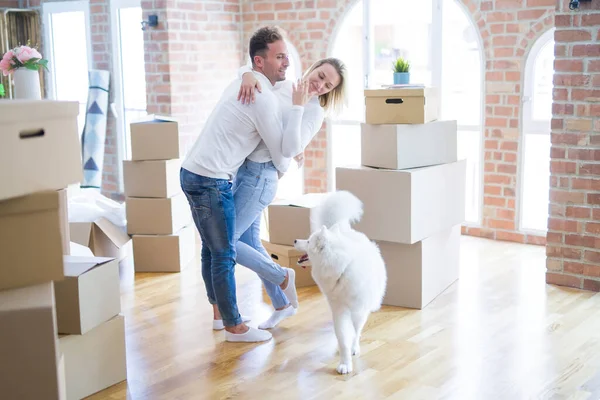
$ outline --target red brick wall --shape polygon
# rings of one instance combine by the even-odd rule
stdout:
[[[540,244],[545,244],[545,238],[518,233],[516,197],[518,192],[521,94],[525,57],[535,40],[554,24],[555,0],[500,0],[490,1],[462,0],[465,9],[478,29],[484,42],[485,72],[484,172],[484,202],[482,227],[463,228],[464,233],[488,238]],[[312,62],[327,55],[326,51],[334,37],[334,28],[343,22],[344,14],[357,0],[282,0],[260,1],[245,1],[243,10],[244,45],[246,45],[252,32],[263,24],[276,24],[288,32],[290,40],[300,54],[304,70]],[[328,147],[324,128],[307,150],[307,163],[305,169],[305,191],[326,191],[328,174],[322,150]]]
[[[600,3],[596,0],[590,3],[581,3],[579,11],[569,11],[567,1],[558,1],[555,41],[556,64],[552,129],[550,212],[549,229],[547,236],[547,272],[546,279],[548,283],[600,291],[600,207],[600,131]]]
[[[146,74],[149,112],[171,114],[179,119],[182,149],[187,150],[201,131],[202,126],[228,83],[235,78],[241,62],[240,36],[241,20],[239,0],[204,1],[194,0],[177,0],[170,2],[163,0],[143,0],[144,17],[152,13],[159,15],[160,26],[156,29],[148,29],[145,34],[146,50]]]

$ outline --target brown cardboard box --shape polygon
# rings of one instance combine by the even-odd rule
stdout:
[[[426,124],[407,124],[379,125],[361,124],[361,165],[373,167],[392,169],[403,169],[457,162],[457,150],[458,134],[456,121],[434,121]]]
[[[102,217],[93,222],[72,222],[69,224],[71,241],[90,248],[95,257],[108,257],[120,260],[124,259],[129,254],[131,239],[126,233],[106,218]]]
[[[310,218],[310,210],[319,204],[327,194],[321,193],[310,193],[291,200],[282,200],[274,202],[268,207],[268,220],[269,242],[274,244],[289,245],[293,245],[295,239],[307,239],[310,235],[311,231]]]
[[[347,190],[359,198],[363,203],[364,212],[361,220],[354,225],[355,229],[364,233],[369,239],[409,244],[415,243],[464,221],[465,214],[466,161],[462,160],[458,162],[426,167],[401,170],[392,170],[376,169],[364,166],[336,168],[336,190]]]
[[[42,100],[13,100],[0,102],[0,124],[2,133],[0,139],[0,200],[18,197],[42,191],[64,189],[70,184],[79,183],[83,177],[80,142],[77,121],[79,106],[77,102]]]
[[[382,89],[366,89],[364,92],[365,97],[366,113],[365,123],[369,124],[422,124],[436,120],[439,117],[440,101],[439,89],[435,88],[427,87],[425,88],[404,88]]]
[[[163,160],[176,159],[181,157],[179,145],[179,138],[178,123],[173,118],[166,116],[154,116],[154,118],[148,121],[144,121],[134,122],[130,124],[132,160],[136,161],[143,160]]]
[[[47,191],[12,199],[0,201],[0,276],[0,290],[34,285],[53,280],[60,280],[64,279],[61,231],[61,224],[59,214],[59,191]]]
[[[296,283],[296,287],[304,287],[317,285],[312,278],[310,264],[309,262],[305,268],[297,264],[298,260],[304,253],[297,250],[292,246],[274,244],[264,240],[262,242],[264,248],[270,255],[273,261],[280,265],[280,266],[294,269],[296,273],[295,279]]]
[[[59,212],[62,246],[63,255],[70,255],[70,235],[68,215],[68,200],[67,189],[62,189],[58,191],[59,195]]]
[[[60,282],[55,282],[55,292],[58,332],[65,334],[84,334],[99,325],[107,321],[121,312],[119,269],[118,260],[111,258],[89,257],[65,256],[65,279]]]
[[[189,204],[184,194],[181,193],[170,198],[147,198],[127,197],[126,202],[127,232],[132,235],[137,234],[168,235],[176,232],[192,222],[192,218]]]
[[[174,234],[168,235],[133,235],[134,268],[136,272],[179,272],[189,265],[196,255],[195,230],[195,226],[191,224]]]
[[[174,159],[170,160],[146,161],[123,161],[124,187],[126,197],[140,197],[163,198],[171,197],[182,192],[179,178],[181,163],[181,159]]]
[[[40,284],[16,289],[0,291],[0,397],[4,399],[35,400],[63,400],[60,389],[63,384],[60,367],[60,356],[57,339],[54,294],[52,281]]]
[[[123,381],[127,379],[126,356],[126,344],[124,319],[123,315],[118,315],[83,335],[68,335],[59,337],[60,350],[64,354],[66,382],[67,400],[78,400],[84,398]]]
[[[377,242],[385,262],[388,278],[387,288],[383,303],[388,305],[420,309],[425,307],[458,279],[459,275],[461,226],[457,225],[411,245],[387,242]]]

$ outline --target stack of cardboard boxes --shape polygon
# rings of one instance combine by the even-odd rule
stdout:
[[[388,283],[384,304],[422,309],[458,279],[460,234],[465,212],[465,196],[466,164],[464,160],[457,160],[457,122],[439,120],[439,91],[428,87],[408,87],[406,88],[365,90],[366,122],[361,125],[361,166],[340,167],[336,169],[336,189],[350,191],[364,203],[364,217],[354,227],[378,243],[387,267]]]
[[[125,339],[123,318],[120,314],[120,300],[118,267],[113,262],[110,276],[101,275],[98,282],[88,268],[71,268],[82,264],[80,257],[69,256],[70,240],[68,213],[67,186],[81,182],[82,176],[81,154],[77,123],[78,104],[73,102],[10,100],[0,102],[0,124],[3,130],[0,139],[0,271],[0,397],[13,399],[79,399],[126,379],[125,368]],[[110,337],[100,333],[94,342],[89,340],[74,352],[59,335],[66,320],[78,314],[89,329],[99,325],[106,316],[101,311],[110,306],[111,318],[121,324]],[[108,362],[102,357],[83,358],[78,365],[72,360],[97,348],[118,348],[120,353]],[[72,276],[81,276],[86,273],[87,285],[74,285],[70,283]],[[98,375],[106,369],[112,371],[111,379],[99,380]],[[111,263],[111,259],[90,258],[88,264]],[[112,291],[100,293],[108,286],[112,286]],[[80,329],[72,332],[89,335]]]
[[[123,170],[126,201],[127,231],[133,238],[133,248],[135,272],[178,272],[185,268],[195,256],[195,231],[188,202],[181,188],[179,176],[181,164],[180,153],[178,123],[167,117],[157,117],[147,120],[130,124],[132,160],[123,162]]]

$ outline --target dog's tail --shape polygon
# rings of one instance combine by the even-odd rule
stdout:
[[[347,191],[336,191],[328,195],[320,205],[312,209],[311,216],[311,232],[314,232],[324,225],[329,228],[338,223],[346,223],[351,224],[360,220],[363,213],[363,203],[354,195]]]

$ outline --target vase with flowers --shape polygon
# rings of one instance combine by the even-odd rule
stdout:
[[[14,99],[41,99],[41,93],[39,72],[40,68],[44,68],[48,70],[47,65],[48,61],[42,58],[42,56],[36,48],[31,46],[28,41],[27,45],[22,45],[9,50],[5,53],[0,61],[0,69],[5,77],[12,74],[14,86]]]

